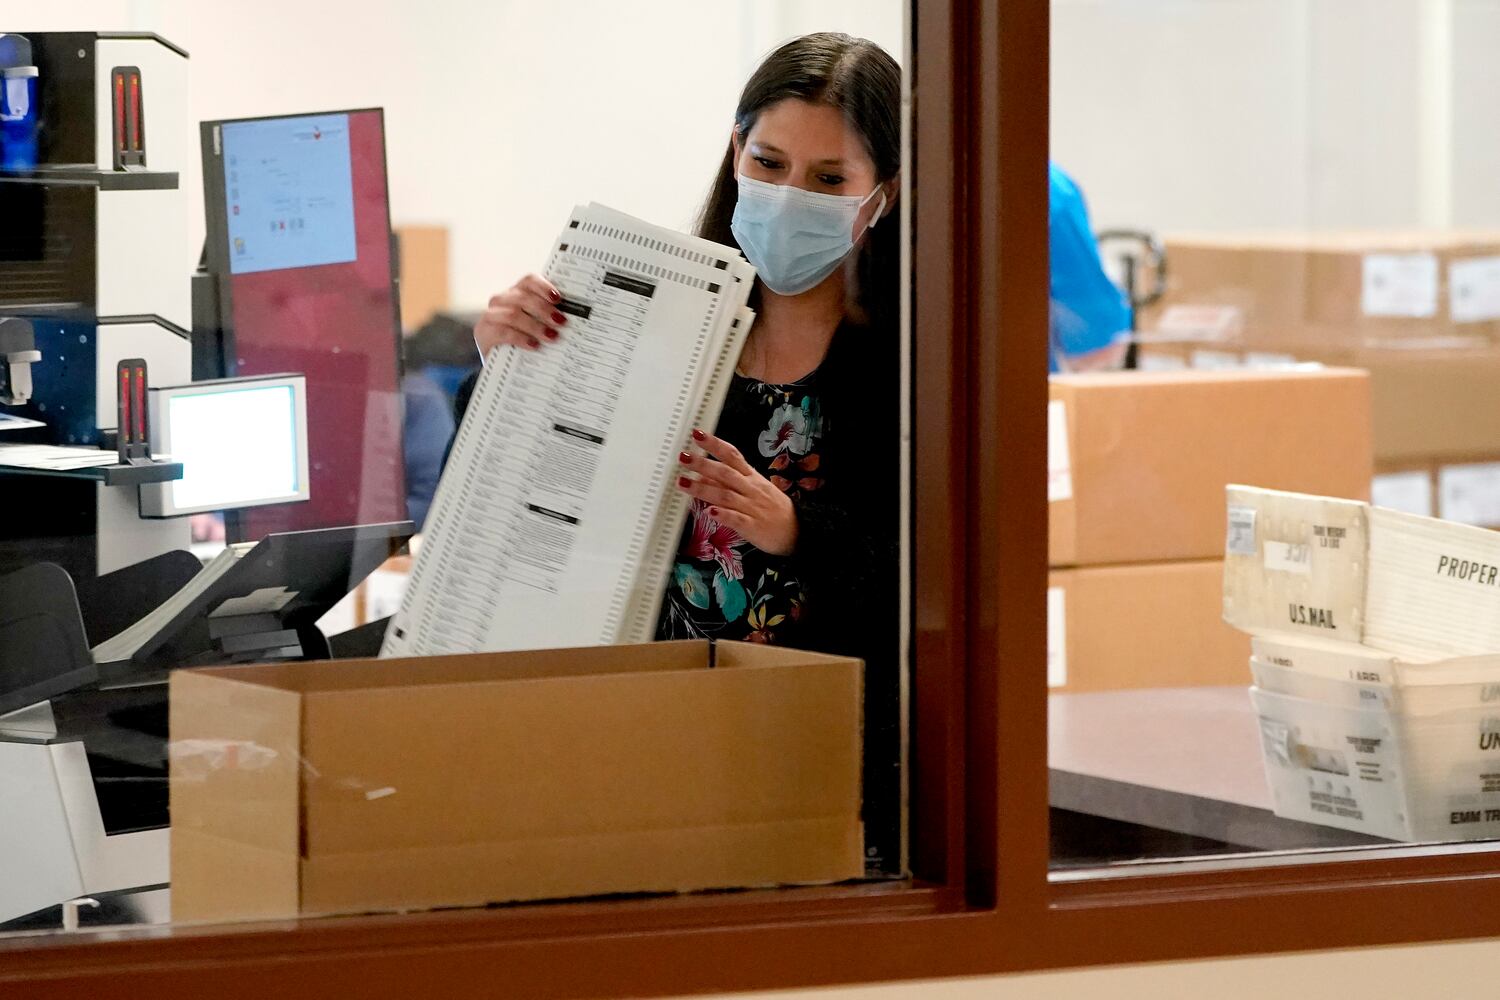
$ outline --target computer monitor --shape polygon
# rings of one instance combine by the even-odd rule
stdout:
[[[305,379],[301,374],[216,380],[150,390],[150,422],[153,452],[184,464],[183,477],[178,480],[141,487],[140,511],[143,516],[160,517],[306,501],[310,494]]]
[[[243,508],[226,519],[231,539],[257,539],[276,532],[398,521],[407,519],[402,438],[400,335],[388,198],[382,110],[358,110],[204,122],[201,127],[207,233],[205,262],[215,294],[221,370],[194,374],[234,377],[300,371],[306,378],[309,496],[305,502]]]

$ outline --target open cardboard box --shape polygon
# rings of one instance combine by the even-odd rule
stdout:
[[[611,894],[837,882],[864,876],[861,819],[861,661],[750,644],[687,642],[424,658],[315,662],[178,671],[170,680],[173,919],[184,922],[279,918]]]

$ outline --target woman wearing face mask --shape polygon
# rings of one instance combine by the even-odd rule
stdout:
[[[757,311],[717,428],[696,430],[673,478],[694,499],[657,628],[661,639],[709,637],[771,643],[862,657],[866,662],[866,843],[872,873],[897,873],[899,866],[898,506],[900,469],[898,344],[899,224],[891,216],[900,186],[900,68],[878,45],[842,34],[821,33],[792,40],[770,55],[750,78],[739,101],[728,148],[697,227],[700,237],[740,248],[759,274],[750,304]],[[493,298],[474,335],[484,353],[503,345],[536,351],[570,336],[557,288],[536,274]]]

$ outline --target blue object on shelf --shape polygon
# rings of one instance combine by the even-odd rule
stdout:
[[[38,164],[38,96],[39,74],[38,67],[31,64],[31,45],[23,35],[0,34],[0,168],[8,170],[32,170]]]

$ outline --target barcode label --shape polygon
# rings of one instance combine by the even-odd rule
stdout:
[[[1266,569],[1295,573],[1302,575],[1311,575],[1311,547],[1305,544],[1268,541],[1264,544],[1264,564]]]
[[[1257,512],[1255,508],[1231,505],[1228,510],[1228,529],[1226,543],[1226,552],[1230,555],[1254,556],[1257,551],[1255,528]]]

